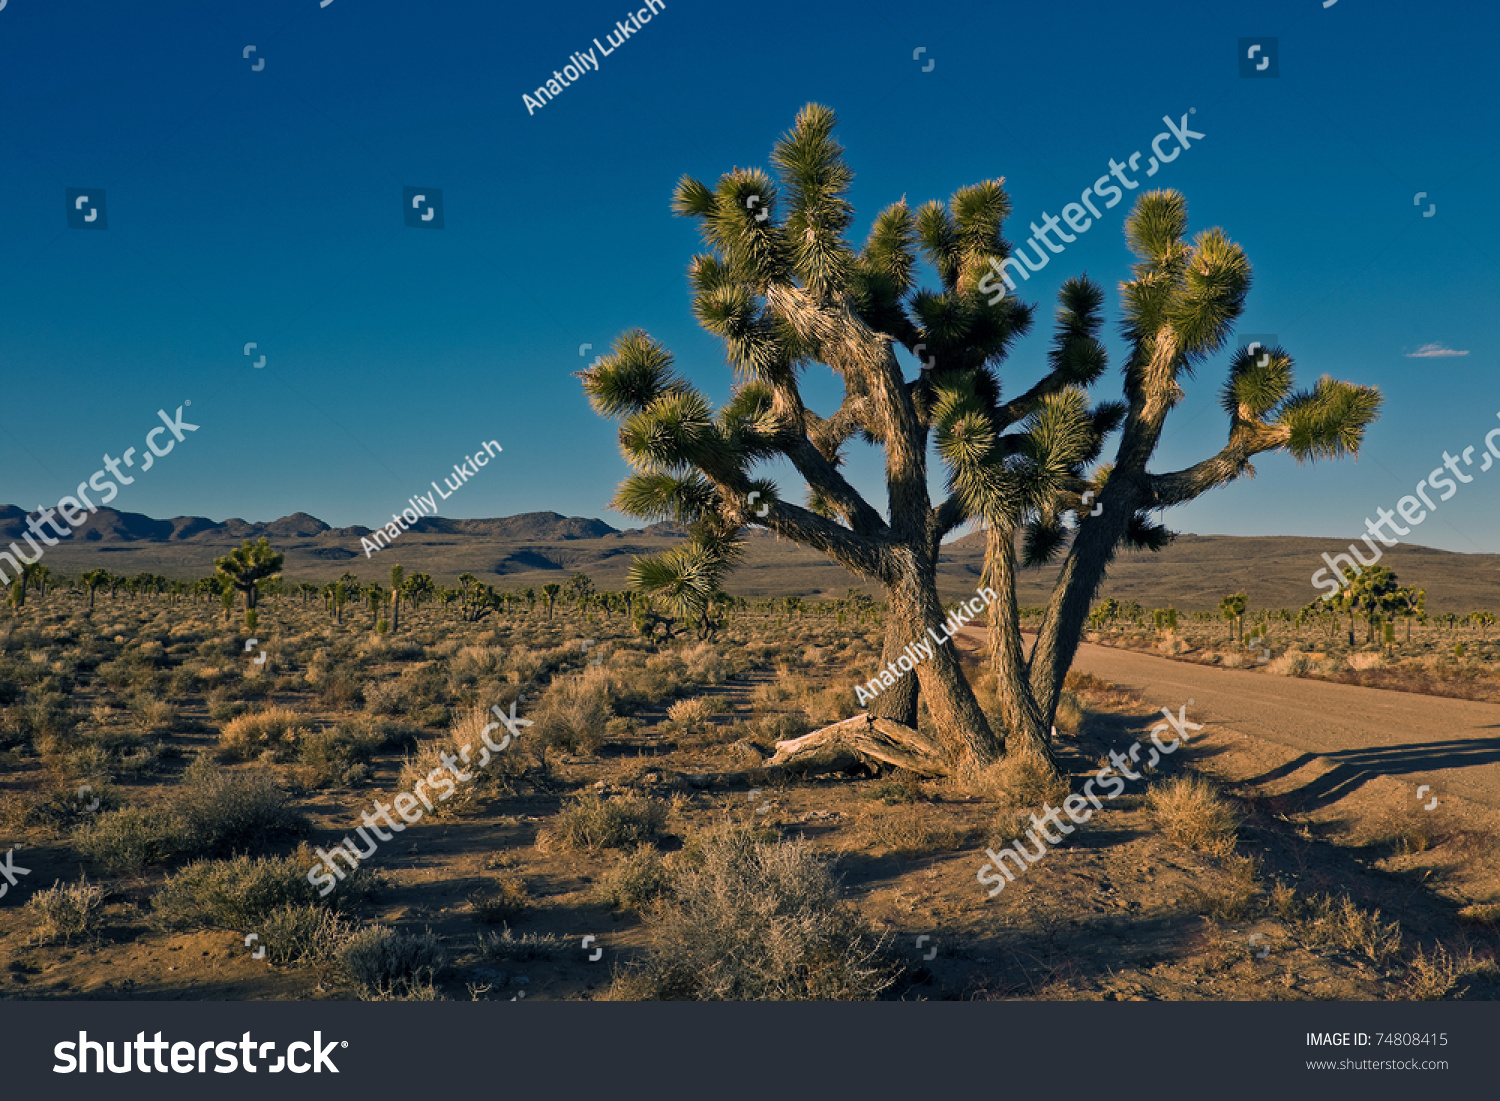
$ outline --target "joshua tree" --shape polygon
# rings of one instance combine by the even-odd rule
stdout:
[[[1406,620],[1405,642],[1410,643],[1413,618],[1425,622],[1427,617],[1425,611],[1425,590],[1406,587],[1401,587],[1393,595],[1393,600],[1397,614]]]
[[[94,569],[81,574],[79,579],[86,587],[89,601],[88,606],[89,611],[93,611],[96,590],[108,584],[110,579],[109,571],[101,569]]]
[[[563,585],[562,593],[565,598],[573,600],[581,609],[586,601],[595,591],[594,583],[585,573],[573,573]]]
[[[620,485],[613,507],[632,516],[689,523],[696,537],[665,566],[682,577],[727,569],[739,528],[754,523],[821,552],[888,593],[884,662],[943,621],[935,580],[941,539],[970,518],[987,522],[986,581],[999,592],[989,621],[1007,731],[993,731],[947,646],[877,696],[869,708],[880,742],[861,718],[800,740],[800,749],[843,748],[930,775],[993,759],[1013,744],[1045,755],[1048,730],[1093,597],[1119,547],[1160,548],[1171,536],[1147,517],[1246,473],[1255,453],[1285,449],[1301,460],[1353,451],[1379,403],[1375,392],[1324,379],[1311,392],[1291,393],[1291,359],[1282,351],[1234,357],[1224,397],[1231,437],[1220,453],[1184,471],[1147,472],[1167,415],[1183,396],[1177,381],[1226,342],[1249,285],[1244,253],[1215,229],[1186,242],[1186,204],[1172,192],[1143,195],[1127,222],[1127,238],[1141,260],[1122,292],[1128,349],[1124,402],[1089,408],[1083,389],[1106,371],[1105,350],[1097,338],[1103,292],[1084,279],[1065,284],[1049,372],[1031,389],[1003,402],[995,370],[1031,323],[1034,308],[1005,295],[990,274],[1011,252],[999,231],[1010,206],[1000,180],[985,181],[913,211],[902,200],[879,214],[862,251],[844,240],[854,214],[845,194],[852,176],[833,137],[834,113],[811,104],[772,151],[780,182],[761,170],[733,170],[712,187],[687,177],[676,188],[674,211],[699,220],[707,249],[689,267],[699,323],[723,341],[738,378],[731,400],[718,411],[674,368],[668,351],[639,329],[627,332],[580,377],[597,412],[621,420],[620,448],[636,472]],[[1019,554],[1040,562],[1068,548],[1030,659],[1022,654],[1013,580]],[[881,510],[862,497],[841,472],[845,446],[857,438],[884,450],[886,499]],[[826,419],[805,405],[798,376],[815,363],[826,364],[843,382],[843,403]],[[805,507],[790,503],[753,467],[774,458],[785,458],[810,487]],[[935,506],[928,495],[928,453],[934,443],[947,470],[950,495]],[[1122,430],[1113,464],[1084,477],[1107,435]],[[919,252],[940,278],[936,289],[917,288]],[[915,731],[919,690],[933,722],[933,738]],[[923,366],[909,381],[895,353],[900,346]]]
[[[554,603],[561,590],[560,584],[548,582],[542,586],[542,592],[546,600],[547,616],[548,620],[552,619]]]
[[[1222,600],[1219,606],[1220,615],[1230,624],[1231,637],[1238,642],[1243,636],[1243,619],[1247,605],[1247,596],[1243,593],[1228,595]]]
[[[404,591],[410,604],[414,608],[419,606],[423,602],[432,598],[436,591],[432,577],[426,573],[419,572],[412,575],[404,581]]]
[[[263,537],[257,542],[245,541],[243,545],[224,557],[215,559],[216,574],[245,595],[246,610],[255,608],[257,601],[258,582],[279,574],[285,557],[273,551],[267,539]]]
[[[390,599],[392,611],[390,626],[392,633],[399,629],[400,600],[403,592],[404,570],[402,566],[396,565],[391,568],[390,577],[391,581],[391,588]]]

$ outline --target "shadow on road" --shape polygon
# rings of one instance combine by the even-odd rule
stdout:
[[[1314,810],[1332,804],[1355,790],[1371,777],[1379,775],[1398,775],[1500,762],[1500,737],[1479,740],[1470,739],[1415,743],[1319,754],[1305,753],[1274,769],[1244,781],[1251,786],[1287,777],[1320,758],[1335,766],[1330,771],[1282,797],[1295,802],[1301,810]]]

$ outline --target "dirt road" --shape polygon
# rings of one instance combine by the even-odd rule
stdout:
[[[1216,723],[1306,754],[1321,756],[1337,767],[1325,777],[1321,791],[1309,793],[1319,805],[1333,802],[1371,775],[1387,775],[1413,785],[1429,784],[1439,796],[1446,792],[1500,809],[1500,705],[1406,693],[1192,664],[1091,644],[1083,644],[1073,667],[1133,690],[1154,707],[1186,708],[1189,720]],[[982,643],[983,629],[964,630],[976,646]]]

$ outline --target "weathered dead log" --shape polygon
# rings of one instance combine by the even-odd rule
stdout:
[[[950,766],[940,746],[917,730],[892,721],[862,714],[796,738],[776,743],[774,756],[764,763],[766,769],[782,768],[790,772],[807,773],[841,771],[859,763],[883,765],[904,769],[925,777],[943,776],[949,772]]]

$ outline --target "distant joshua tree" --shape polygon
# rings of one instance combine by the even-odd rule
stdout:
[[[1241,640],[1243,636],[1243,619],[1247,605],[1247,596],[1243,593],[1228,595],[1222,600],[1219,606],[1220,615],[1230,623],[1231,636],[1237,641]]]
[[[403,566],[396,565],[391,568],[391,590],[390,599],[392,611],[390,628],[393,633],[399,628],[400,601],[403,589],[404,573]]]
[[[274,551],[266,538],[262,537],[258,542],[253,543],[248,540],[240,547],[223,557],[215,559],[217,575],[244,594],[246,610],[255,609],[257,601],[258,583],[262,580],[278,575],[282,568],[284,556]]]
[[[560,584],[548,582],[542,586],[542,592],[546,599],[547,617],[550,621],[553,615],[554,602],[562,590]]]
[[[109,584],[111,577],[110,571],[102,569],[94,569],[81,574],[79,579],[87,588],[89,602],[88,609],[93,611],[96,590]]]

